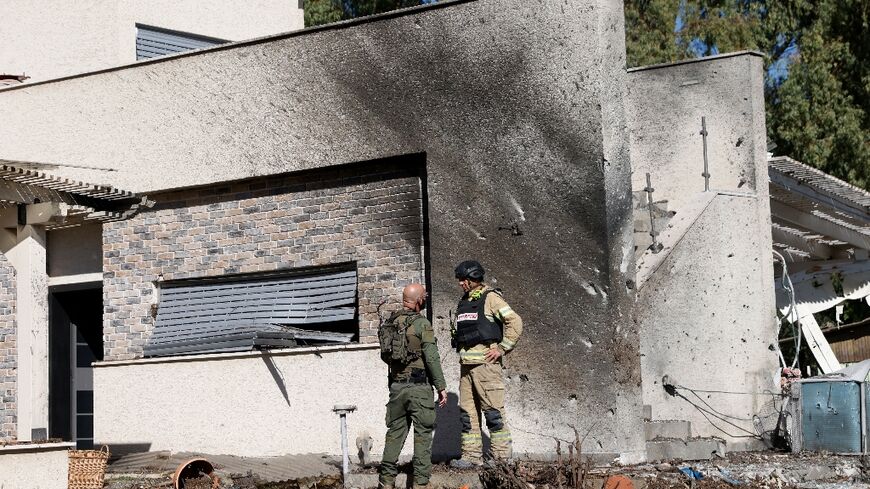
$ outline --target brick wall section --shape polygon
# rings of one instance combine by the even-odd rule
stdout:
[[[154,323],[150,313],[155,281],[162,276],[163,280],[187,279],[318,266],[350,262],[357,262],[360,342],[376,342],[377,306],[383,299],[398,306],[401,287],[410,282],[423,280],[421,179],[418,166],[405,162],[404,168],[398,163],[372,163],[220,184],[205,188],[151,195],[159,204],[129,220],[103,226],[105,360],[140,358]]]
[[[17,331],[15,313],[16,302],[15,271],[13,267],[2,253],[0,253],[0,441],[7,441],[16,438],[17,414],[16,394],[17,376]]]

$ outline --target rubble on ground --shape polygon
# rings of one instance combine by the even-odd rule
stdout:
[[[725,457],[697,462],[665,461],[629,466],[597,466],[579,456],[569,453],[551,462],[524,460],[495,463],[480,469],[458,471],[443,463],[433,466],[432,487],[455,489],[466,486],[470,489],[718,489],[737,487],[748,489],[840,489],[853,488],[870,489],[870,460],[863,457],[825,454],[796,454],[772,452],[732,452]],[[255,466],[248,474],[228,473],[215,466],[221,489],[337,489],[343,487],[339,473],[301,477],[289,480],[268,481],[258,477]],[[172,487],[171,476],[165,473],[142,473],[108,479],[106,489],[159,489]],[[370,467],[351,474],[349,487],[366,489],[378,486],[376,469]],[[411,469],[410,464],[402,464],[399,482],[403,482]]]
[[[838,489],[848,487],[870,489],[870,460],[865,464],[863,457],[822,454],[793,454],[770,452],[734,452],[725,457],[697,462],[672,461],[621,467],[595,467],[587,462],[581,463],[569,458],[550,463],[519,461],[508,464],[498,463],[482,469],[480,477],[482,489],[599,489],[616,475],[632,481],[634,488],[659,489],[720,489],[736,487],[751,489]],[[613,482],[611,489],[628,489],[628,486]]]

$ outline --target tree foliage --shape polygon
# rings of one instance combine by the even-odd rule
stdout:
[[[768,138],[777,144],[776,154],[788,155],[866,189],[870,189],[870,77],[870,0],[629,0],[625,2],[627,58],[630,66],[652,64],[739,50],[757,50],[766,54],[766,90]]]
[[[305,26],[310,27],[358,17],[377,14],[401,8],[409,7],[433,2],[424,0],[305,0],[304,7]]]

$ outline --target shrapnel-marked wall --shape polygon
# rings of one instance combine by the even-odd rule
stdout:
[[[16,273],[14,268],[4,255],[0,254],[0,441],[14,439],[17,433],[16,427],[17,411],[16,387],[17,383],[17,331],[15,318],[16,298],[15,285]]]
[[[156,207],[129,220],[107,224],[104,228],[104,331],[106,360],[140,358],[153,326],[151,305],[157,281],[211,277],[331,265],[353,262],[357,265],[360,343],[377,342],[378,306],[385,299],[394,310],[397,303],[396,291],[408,283],[423,280],[421,186],[419,158],[390,163],[378,162],[221,184],[217,186],[154,195]]]
[[[458,385],[459,367],[449,344],[449,315],[461,293],[452,274],[455,264],[470,257],[480,260],[488,270],[487,279],[502,289],[512,308],[524,317],[525,333],[505,362],[508,419],[517,453],[552,453],[554,437],[573,438],[572,426],[589,433],[584,451],[623,455],[623,461],[637,460],[644,452],[641,416],[639,341],[633,315],[630,171],[624,109],[624,29],[621,1],[530,2],[523,0],[462,0],[452,1],[146,63],[94,75],[0,91],[0,108],[5,118],[0,130],[4,158],[61,163],[57,173],[80,180],[148,192],[317,168],[406,154],[426,154],[425,208],[429,217],[429,239],[424,244],[431,281],[431,312],[451,390]],[[131,416],[144,403],[113,383],[94,380],[108,390],[102,397],[127,406]],[[133,316],[113,318],[108,328],[144,328]],[[445,412],[446,419],[458,419],[458,408],[453,403]],[[442,432],[459,433],[457,425],[440,424]],[[107,307],[140,298],[107,299]],[[95,418],[99,425],[103,410],[98,393]],[[174,449],[183,450],[186,439],[178,438]],[[111,168],[116,171],[90,170],[73,166]],[[94,375],[110,377],[108,366]]]
[[[645,173],[650,172],[655,201],[677,213],[659,238],[664,243],[663,260],[655,271],[642,271],[646,279],[637,294],[637,319],[641,329],[641,361],[644,403],[651,406],[654,420],[680,419],[691,421],[693,436],[716,436],[728,441],[728,450],[761,448],[760,439],[775,427],[778,359],[773,347],[777,340],[767,168],[762,55],[746,52],[638,69],[628,72],[629,114],[634,189],[640,191],[646,186]],[[704,192],[704,144],[700,133],[702,116],[706,119],[710,192]],[[672,225],[683,219],[693,223],[681,234],[668,235]],[[675,396],[664,389],[663,380],[667,375],[667,383],[680,386]],[[638,262],[657,259],[648,252]]]

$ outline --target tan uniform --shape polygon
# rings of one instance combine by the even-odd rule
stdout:
[[[482,412],[489,431],[493,457],[510,458],[512,453],[510,432],[508,427],[504,405],[505,390],[501,360],[494,363],[487,363],[485,359],[486,352],[493,348],[500,348],[505,354],[514,348],[522,332],[522,320],[498,293],[494,292],[485,295],[484,313],[488,319],[502,325],[503,337],[500,343],[468,345],[459,349],[461,373],[460,380],[460,405],[462,429],[462,458],[473,463],[481,463],[483,454],[482,448],[480,411]],[[461,300],[479,300],[484,291],[493,290],[484,284],[470,292]]]

